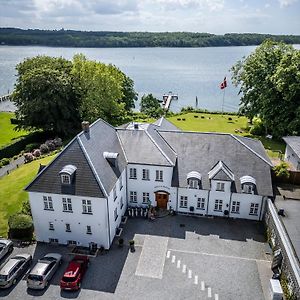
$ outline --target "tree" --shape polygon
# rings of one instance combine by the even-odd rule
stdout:
[[[163,110],[159,103],[158,99],[153,96],[152,94],[147,94],[149,95],[143,95],[141,99],[141,105],[140,110],[143,114],[144,113],[150,117],[157,118],[162,115],[164,111]]]
[[[135,101],[138,99],[136,91],[134,89],[134,83],[132,79],[127,76],[123,73],[123,80],[122,87],[123,97],[121,98],[121,102],[125,103],[125,109],[128,111],[135,107]]]
[[[78,108],[79,100],[78,95],[74,89],[73,84],[73,79],[71,74],[72,66],[71,62],[62,58],[57,58],[41,56],[28,59],[16,66],[18,74],[17,81],[13,95],[13,100],[17,107],[16,117],[19,121],[17,128],[34,129],[41,129],[47,131],[52,131],[59,135],[65,136],[73,133],[78,127],[80,123],[80,117]]]
[[[240,112],[245,114],[251,119],[255,116],[259,116],[268,132],[273,134],[273,136],[278,137],[289,134],[299,134],[300,132],[300,51],[293,48],[292,46],[267,40],[255,50],[252,54],[235,64],[232,68],[232,78],[233,82],[236,86],[240,86],[240,91],[242,94],[240,106]]]

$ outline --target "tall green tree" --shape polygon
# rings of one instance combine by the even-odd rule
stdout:
[[[27,59],[23,62],[17,65],[17,80],[13,94],[13,100],[17,107],[16,117],[19,121],[18,128],[33,129],[40,129],[48,131],[52,131],[60,135],[64,136],[72,134],[76,128],[80,123],[80,117],[78,107],[80,100],[76,91],[73,86],[73,79],[71,73],[72,67],[72,63],[62,58],[56,58],[44,56],[38,56],[38,57]]]
[[[141,99],[141,104],[140,111],[150,117],[157,118],[161,116],[164,112],[157,98],[156,98],[151,94],[147,94],[149,95],[143,95]]]
[[[232,68],[232,78],[233,82],[236,86],[240,86],[240,91],[242,94],[240,106],[240,111],[252,119],[255,116],[259,116],[268,132],[273,134],[276,138],[289,134],[300,134],[300,51],[293,48],[293,46],[268,40],[261,45],[250,55],[242,60],[237,62]]]

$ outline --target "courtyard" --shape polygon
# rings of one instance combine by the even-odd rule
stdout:
[[[64,255],[64,263],[52,279],[49,287],[43,291],[37,291],[27,290],[25,277],[14,287],[7,290],[0,290],[0,297],[7,299],[56,299],[65,298],[88,299],[151,299],[155,298],[166,299],[246,299],[254,299],[259,300],[268,299],[267,295],[268,281],[271,276],[270,263],[270,258],[266,253],[266,245],[262,223],[251,221],[216,218],[201,218],[186,216],[169,216],[151,221],[140,218],[128,219],[125,225],[121,236],[124,240],[124,246],[120,248],[116,239],[110,250],[101,255],[91,259],[91,263],[83,281],[82,288],[79,292],[60,292],[59,281],[68,262],[71,258],[67,247],[50,245],[40,243],[26,248],[15,248],[14,253],[31,252],[35,261],[50,252],[58,252]],[[127,245],[132,238],[135,242],[136,251],[131,253]]]

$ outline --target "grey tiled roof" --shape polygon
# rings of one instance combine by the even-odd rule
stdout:
[[[286,144],[290,146],[297,156],[300,158],[300,136],[286,136],[288,137],[283,137],[283,139],[286,143]]]
[[[161,118],[157,120],[153,123],[151,123],[159,127],[158,131],[159,130],[176,130],[176,131],[180,130],[179,128],[174,125],[174,124],[163,117],[161,117]]]
[[[129,163],[144,164],[158,165],[165,166],[170,166],[173,164],[168,159],[164,153],[153,140],[149,134],[144,130],[130,130],[118,129],[117,131],[126,155],[127,160]]]
[[[257,190],[259,195],[271,196],[273,195],[271,178],[270,173],[270,166],[260,155],[263,149],[259,153],[255,153],[255,151],[251,150],[233,136],[229,134],[207,133],[185,132],[159,131],[163,137],[177,153],[177,163],[174,169],[172,184],[174,186],[179,186],[183,187],[187,186],[186,175],[192,171],[198,171],[202,176],[202,185],[204,189],[210,189],[210,185],[208,177],[208,172],[214,167],[217,162],[221,160],[228,166],[235,176],[235,187],[238,192],[241,192],[240,177],[245,175],[249,175],[255,178],[257,183]]]
[[[27,186],[26,190],[32,192],[75,195],[80,196],[98,197],[100,198],[104,197],[104,193],[95,178],[92,170],[76,137],[48,166],[42,169],[37,177]],[[59,172],[68,164],[74,164],[77,168],[76,173],[71,185],[69,186],[61,184]]]

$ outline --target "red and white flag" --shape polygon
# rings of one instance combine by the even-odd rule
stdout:
[[[227,86],[227,81],[225,76],[224,79],[222,83],[220,85],[220,89],[225,89]]]

